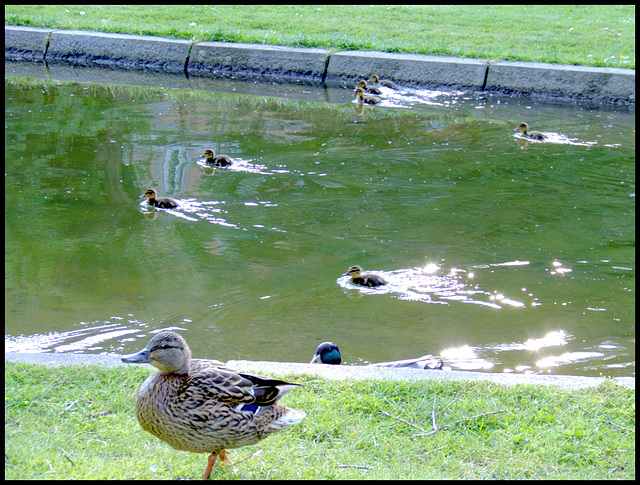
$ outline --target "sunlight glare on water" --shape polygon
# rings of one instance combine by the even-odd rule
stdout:
[[[345,364],[394,361],[429,354],[441,356],[446,368],[478,371],[623,376],[635,373],[635,116],[630,110],[528,101],[491,95],[401,88],[397,93],[384,89],[382,106],[358,106],[348,90],[329,96],[321,89],[312,101],[234,94],[234,88],[214,92],[5,78],[5,351],[130,353],[144,347],[152,333],[164,327],[182,331],[197,357],[308,362],[321,341],[339,343]],[[353,285],[343,273],[354,264],[389,281],[384,287],[364,288]],[[138,198],[149,187],[180,202],[176,209],[154,209]],[[201,155],[208,149],[231,156],[235,163],[229,168],[208,167]],[[549,136],[543,143],[523,138],[513,130],[522,120]]]

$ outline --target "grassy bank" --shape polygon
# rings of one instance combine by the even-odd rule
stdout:
[[[445,55],[501,60],[532,61],[579,65],[635,68],[635,5],[568,5],[544,6],[515,4],[508,6],[370,6],[348,5],[295,6],[279,5],[155,6],[137,5],[117,6],[5,5],[5,24],[64,29],[76,29],[159,36],[176,38],[323,48],[335,50],[377,50],[391,52]]]
[[[283,398],[287,405],[307,412],[307,417],[298,425],[257,444],[230,452],[232,466],[213,469],[212,478],[235,479],[457,479],[461,478],[540,479],[633,479],[635,475],[635,391],[608,383],[596,389],[567,392],[536,386],[502,387],[487,383],[431,382],[412,383],[371,381],[338,382],[290,375],[289,379],[306,384]],[[199,478],[206,464],[206,455],[176,451],[139,428],[133,410],[135,391],[151,370],[139,367],[107,368],[76,366],[55,368],[6,362],[5,381],[5,478],[13,479],[74,479]]]

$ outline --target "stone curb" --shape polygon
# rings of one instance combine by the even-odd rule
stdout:
[[[188,63],[187,71],[189,75],[221,77],[232,77],[242,80],[254,79],[260,77],[270,81],[304,82],[315,84],[322,83],[327,63],[329,59],[329,52],[321,49],[306,49],[277,46],[253,45],[218,42],[201,42],[194,45]]]
[[[231,360],[225,364],[239,371],[266,372],[277,375],[296,374],[316,375],[326,379],[336,380],[357,379],[400,380],[410,381],[421,380],[456,381],[488,381],[500,385],[523,385],[528,384],[553,386],[563,389],[582,389],[595,387],[605,382],[605,378],[577,376],[511,374],[497,374],[461,371],[429,371],[406,368],[393,368],[358,366],[336,366],[315,364]],[[111,355],[60,353],[36,353],[6,352],[5,361],[55,366],[66,365],[87,365],[124,366],[128,365],[121,362],[121,356]],[[620,377],[613,379],[617,384],[635,390],[635,377]]]
[[[266,45],[213,42],[193,43],[189,41],[132,35],[5,26],[5,59],[14,61],[51,62],[151,70],[197,76],[250,79],[263,78],[271,81],[350,86],[354,81],[373,72],[403,85],[453,89],[474,90],[566,100],[635,105],[635,69],[568,66],[540,63],[502,62],[493,63],[487,60],[375,52],[332,52],[321,49],[305,49]]]
[[[432,88],[446,87],[450,89],[471,90],[483,90],[488,63],[486,61],[475,59],[458,58],[442,56],[431,56],[411,54],[395,54],[373,51],[364,52],[352,51],[333,53],[330,58],[325,83],[331,85],[345,84],[352,86],[367,73],[375,73],[382,79],[391,79],[397,83]]]

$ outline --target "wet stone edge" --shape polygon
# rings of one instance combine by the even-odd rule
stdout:
[[[217,42],[202,42],[146,36],[106,33],[87,31],[46,29],[5,25],[5,61],[51,63],[150,71],[196,77],[227,78],[350,88],[356,81],[373,73],[405,86],[432,89],[446,89],[496,93],[547,99],[635,106],[635,69],[591,67],[519,62],[492,62],[487,60],[410,54],[396,54],[373,51],[346,51],[332,52],[323,49]]]

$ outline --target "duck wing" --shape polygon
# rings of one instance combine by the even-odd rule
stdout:
[[[259,406],[265,406],[272,405],[283,395],[298,385],[279,380],[266,378],[237,372],[224,366],[215,366],[211,365],[195,372],[192,371],[178,392],[178,396],[183,399],[194,403],[218,402],[233,406],[244,404],[253,404]]]

